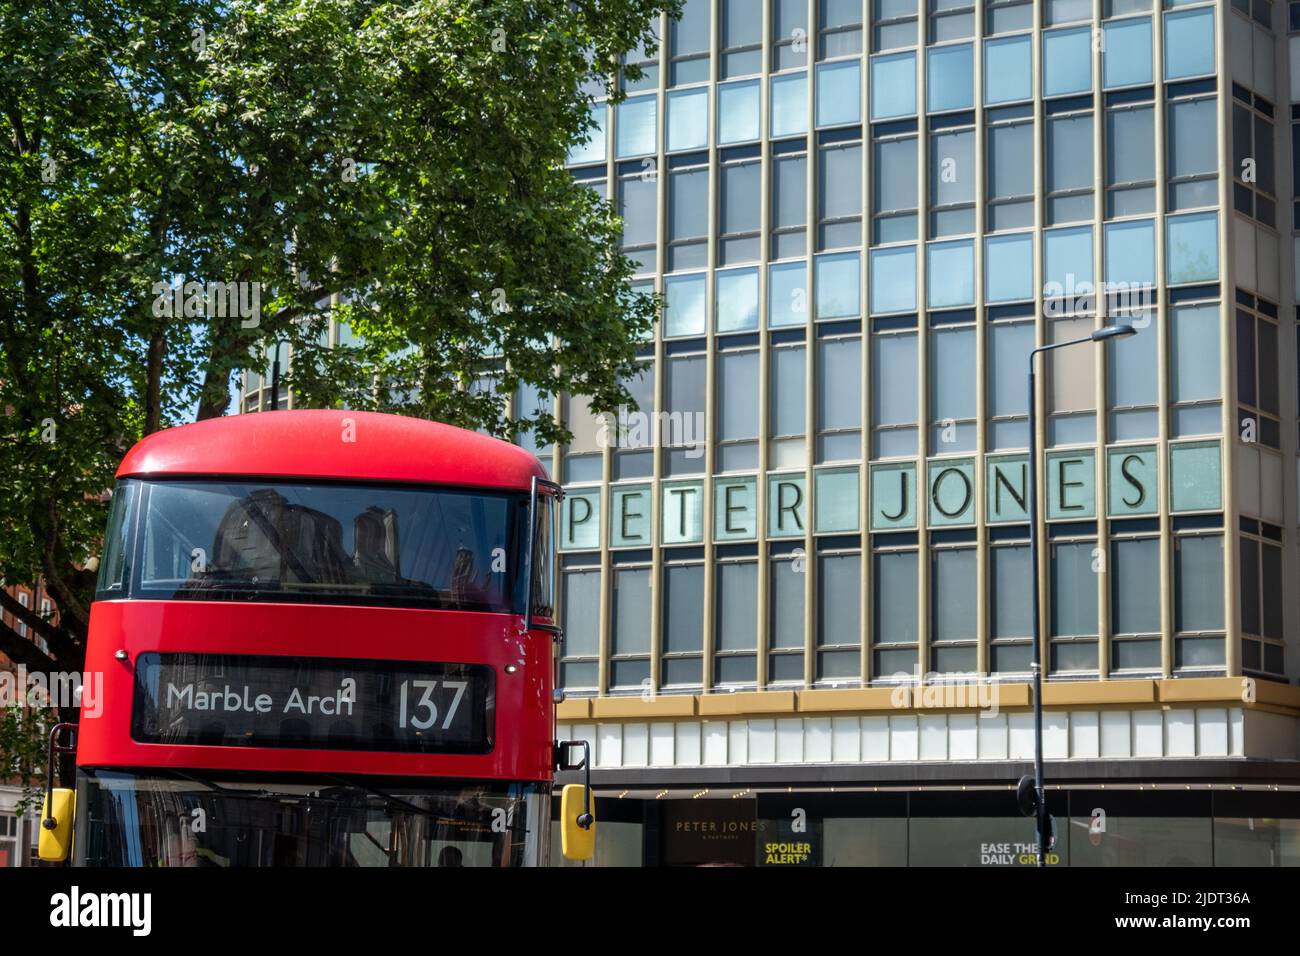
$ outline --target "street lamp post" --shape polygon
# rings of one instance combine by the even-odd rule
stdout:
[[[278,338],[275,340],[272,370],[271,399],[271,410],[278,410],[278,404],[280,385],[281,368],[280,363],[280,348],[282,344],[289,344]]]
[[[1034,783],[1037,842],[1037,865],[1045,867],[1050,832],[1043,780],[1042,675],[1043,668],[1040,617],[1040,592],[1038,528],[1037,464],[1038,456],[1036,428],[1037,413],[1035,361],[1039,353],[1091,342],[1101,342],[1134,334],[1137,330],[1130,324],[1107,325],[1095,331],[1088,337],[1040,346],[1030,351],[1028,375],[1028,456],[1027,497],[1030,528],[1031,597],[1031,624],[1033,643],[1034,746]]]

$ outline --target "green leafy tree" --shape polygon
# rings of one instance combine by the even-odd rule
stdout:
[[[0,0],[0,467],[7,479],[0,505],[0,576],[12,583],[43,578],[61,610],[57,626],[0,593],[0,604],[44,638],[61,669],[80,668],[93,588],[87,561],[97,551],[113,471],[129,444],[158,428],[226,413],[232,377],[277,341],[294,347],[290,387],[305,405],[397,411],[479,428],[507,437],[532,429],[543,442],[568,438],[567,426],[544,413],[510,421],[499,398],[526,383],[547,396],[584,393],[598,412],[632,400],[622,384],[634,370],[636,344],[651,331],[659,302],[632,292],[631,265],[619,252],[621,223],[608,206],[563,169],[567,150],[591,132],[591,94],[621,96],[606,83],[624,53],[641,43],[654,50],[659,10],[675,16],[680,0],[431,0],[397,3],[326,0]],[[51,664],[35,645],[0,625],[0,652],[33,667]],[[329,349],[324,338],[331,310],[360,333],[357,345]],[[488,365],[501,371],[497,394],[480,394],[466,387]]]
[[[40,806],[47,756],[48,734],[55,721],[52,712],[42,707],[28,707],[17,704],[0,706],[0,780],[16,781],[23,791],[15,809],[20,814]]]

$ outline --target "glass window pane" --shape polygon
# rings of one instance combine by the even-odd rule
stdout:
[[[861,344],[858,338],[823,340],[818,343],[820,371],[817,380],[818,428],[822,430],[840,428],[853,429],[859,427],[861,422]]]
[[[860,95],[861,77],[859,60],[820,65],[817,69],[817,125],[821,127],[857,123],[861,121]]]
[[[823,28],[842,26],[860,25],[862,21],[862,4],[857,0],[819,0],[819,25]]]
[[[1150,106],[1138,109],[1111,110],[1106,114],[1106,181],[1108,185],[1149,182],[1155,179],[1154,110]]]
[[[928,285],[927,300],[929,308],[944,308],[974,304],[974,262],[973,239],[931,244],[927,247],[927,269]]]
[[[771,356],[772,366],[772,387],[769,391],[771,432],[773,436],[788,436],[803,435],[806,430],[804,409],[805,385],[806,376],[804,347],[773,349]]]
[[[711,32],[710,26],[711,0],[685,0],[682,5],[680,18],[670,21],[671,55],[678,56],[707,52],[710,46]]]
[[[817,319],[860,316],[860,261],[859,252],[819,255],[815,261]]]
[[[974,640],[977,636],[977,617],[970,610],[977,605],[976,551],[972,548],[938,550],[933,553],[932,566],[934,578],[931,587],[931,601],[934,641]]]
[[[1003,302],[1030,299],[1033,295],[1033,265],[1032,260],[1033,246],[1032,235],[1027,233],[1002,236],[991,236],[986,239],[985,286],[985,295],[988,302]]]
[[[1149,17],[1116,21],[1105,24],[1103,37],[1104,47],[1103,67],[1105,88],[1152,83],[1152,32]]]
[[[1255,404],[1256,394],[1256,354],[1255,335],[1256,319],[1250,314],[1239,309],[1236,314],[1237,340],[1237,380],[1239,401],[1248,404]]]
[[[913,424],[917,419],[917,345],[916,334],[875,335],[872,345],[872,405],[876,425]]]
[[[1151,406],[1157,403],[1157,371],[1159,364],[1157,328],[1153,316],[1143,316],[1145,324],[1133,323],[1138,326],[1136,334],[1107,343],[1108,393],[1112,406]]]
[[[772,561],[770,565],[771,599],[770,646],[774,648],[804,648],[804,584],[806,577],[803,573],[794,571],[794,561]]]
[[[1071,412],[1090,411],[1094,408],[1095,396],[1094,374],[1091,362],[1081,362],[1068,351],[1057,351],[1046,356],[1050,410],[1054,412]],[[1065,319],[1056,319],[1049,323],[1047,333],[1052,342],[1063,342],[1087,337],[1095,327],[1091,315]],[[1082,439],[1071,439],[1052,442],[1058,444]],[[1092,426],[1092,418],[1088,416],[1088,428]]]
[[[961,109],[969,109],[973,104],[973,55],[971,43],[929,48],[927,52],[927,107],[930,112]]]
[[[599,652],[599,615],[587,614],[568,614],[566,618],[566,624],[563,634],[562,656],[597,656]],[[564,607],[577,609],[600,607],[600,570],[578,572],[566,572],[563,576],[564,591],[563,595]]]
[[[872,250],[870,256],[870,272],[871,310],[873,314],[892,312],[912,311],[916,309],[916,247],[903,247]]]
[[[1031,572],[1029,546],[992,547],[990,567],[990,639],[1031,637],[1030,591],[1025,586]]]
[[[1031,40],[1028,35],[986,41],[984,45],[985,65],[985,105],[991,105],[1031,99],[1032,94],[1031,69]]]
[[[724,0],[719,14],[722,20],[723,48],[732,48],[762,43],[763,10],[763,0]]]
[[[817,646],[838,645],[858,645],[860,641],[860,588],[861,560],[858,554],[820,556],[818,563],[817,589],[818,593]]]
[[[665,297],[664,334],[668,336],[703,335],[706,327],[706,280],[703,274],[664,277]]]
[[[1201,281],[1212,281],[1218,278],[1218,251],[1217,214],[1213,212],[1167,218],[1167,281],[1171,284]]]
[[[769,267],[768,314],[768,323],[770,327],[801,324],[807,320],[807,302],[806,265],[803,261],[773,264]]]
[[[720,171],[720,207],[721,233],[725,235],[758,231],[761,223],[760,212],[761,171],[759,162],[723,166]]]
[[[758,271],[752,268],[717,272],[715,280],[715,302],[716,330],[720,333],[756,329],[758,325]]]
[[[1091,18],[1092,12],[1092,5],[1091,0],[1048,0],[1047,9],[1045,15],[1045,22],[1049,24],[1057,24]]]
[[[1283,593],[1283,580],[1281,566],[1281,548],[1264,542],[1260,549],[1261,565],[1260,587],[1263,596],[1262,607],[1262,636],[1281,639],[1283,635],[1283,602],[1275,598]]]
[[[630,177],[619,182],[619,212],[624,224],[623,245],[631,246],[655,243],[657,231],[657,185],[653,179],[644,180],[640,177]]]
[[[1251,539],[1241,538],[1239,542],[1240,568],[1241,628],[1244,633],[1257,635],[1261,633],[1261,618],[1259,608],[1259,585],[1260,581],[1259,562],[1259,543]]]
[[[871,61],[871,119],[875,120],[916,114],[916,95],[915,52],[873,57]]]
[[[1254,151],[1257,162],[1256,181],[1258,188],[1267,193],[1275,192],[1274,151],[1274,139],[1272,123],[1260,116],[1254,116]]]
[[[1093,569],[1093,542],[1054,543],[1050,546],[1051,586],[1051,636],[1097,635],[1097,579]]]
[[[759,430],[758,365],[758,353],[754,351],[724,353],[718,358],[719,394],[721,408],[718,413],[720,434],[719,440],[757,439]]]
[[[1109,288],[1112,283],[1127,283],[1147,289],[1154,289],[1155,279],[1155,226],[1153,220],[1134,220],[1104,224],[1106,265],[1105,278]]]
[[[1090,188],[1093,182],[1092,116],[1086,114],[1077,116],[1063,117],[1049,120],[1047,126],[1047,162],[1046,189],[1050,192]]]
[[[975,417],[976,403],[975,363],[971,360],[975,353],[976,331],[974,327],[936,329],[931,332],[930,417],[934,421],[971,419]]]
[[[1032,322],[996,323],[990,326],[989,411],[990,416],[1027,415],[1027,405],[1025,379],[1028,371],[1028,356],[1035,343],[1035,330]]]
[[[902,139],[881,141],[874,144],[873,171],[875,212],[917,209],[917,141],[914,136]]]
[[[807,73],[784,75],[771,77],[771,101],[770,136],[774,138],[805,133],[807,129],[808,112],[807,93]]]
[[[717,595],[716,634],[718,650],[754,650],[757,646],[757,588],[756,563],[722,564],[717,566]]]
[[[622,158],[651,154],[656,151],[657,139],[657,95],[628,98],[616,108],[617,138],[617,157]]]
[[[1043,34],[1042,64],[1043,96],[1047,97],[1087,91],[1092,87],[1091,71],[1092,55],[1091,30],[1087,27],[1050,31]]]
[[[760,95],[759,80],[718,85],[718,140],[720,144],[725,144],[757,140],[760,135]]]
[[[917,599],[918,561],[916,552],[885,552],[874,555],[875,572],[873,630],[874,640],[876,644],[913,643],[917,641]]]
[[[1279,414],[1278,337],[1278,327],[1269,322],[1260,320],[1257,327],[1258,378],[1258,406],[1262,411],[1274,414]]]
[[[1223,539],[1220,534],[1176,537],[1174,560],[1175,590],[1175,632],[1208,631],[1222,630],[1224,626],[1224,588]]]
[[[1044,234],[1044,294],[1048,296],[1059,296],[1068,290],[1075,289],[1083,282],[1091,283],[1093,279],[1092,229],[1089,225],[1064,229],[1047,230]]]
[[[669,180],[669,220],[668,241],[694,238],[702,238],[707,235],[708,221],[708,172],[706,168],[671,173]]]
[[[1033,123],[1025,123],[1008,126],[995,126],[988,129],[988,149],[989,166],[987,174],[990,199],[1017,197],[1031,197],[1034,191],[1033,178]]]
[[[794,36],[797,30],[807,34],[807,7],[804,0],[773,0],[773,43]]]
[[[930,199],[932,206],[937,206],[975,202],[975,133],[973,129],[955,132],[936,133],[932,136],[931,147]]]
[[[1170,331],[1172,360],[1170,374],[1171,401],[1180,402],[1219,398],[1220,394],[1220,364],[1219,360],[1220,326],[1219,306],[1215,304],[1201,305],[1177,305],[1172,308]]]
[[[666,390],[667,412],[676,413],[681,417],[703,415],[705,410],[707,365],[705,356],[675,357],[669,360],[665,382]],[[663,437],[666,442],[683,440],[687,429],[683,428],[676,430],[665,428]]]
[[[1112,632],[1116,634],[1160,634],[1160,576],[1159,539],[1118,539],[1113,542],[1113,567],[1110,572],[1112,613]]]
[[[774,162],[773,190],[773,228],[788,228],[806,224],[806,202],[805,198],[807,161],[805,157],[784,157]]]
[[[614,607],[611,650],[613,654],[644,654],[650,651],[650,568],[621,568],[614,571]]]
[[[819,218],[823,220],[831,218],[853,217],[861,214],[862,150],[860,145],[822,148],[818,153],[820,163],[819,174]]]
[[[1169,107],[1169,176],[1180,177],[1214,172],[1217,164],[1217,137],[1212,132],[1215,128],[1216,99],[1210,98],[1194,101],[1170,102]]]
[[[672,151],[705,147],[708,142],[708,88],[699,88],[690,90],[670,93],[668,99],[668,150]]]
[[[604,102],[592,104],[591,111],[593,125],[589,132],[587,142],[574,144],[568,152],[567,161],[571,166],[606,161],[606,131],[608,112],[608,105]]]
[[[664,653],[701,651],[703,647],[703,567],[699,565],[666,565],[664,569],[665,609],[662,631],[663,641],[662,649]]]
[[[1212,8],[1207,8],[1167,14],[1165,18],[1165,79],[1169,80],[1212,73],[1214,69],[1214,12]]]

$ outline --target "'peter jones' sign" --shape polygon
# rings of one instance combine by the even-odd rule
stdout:
[[[493,669],[482,664],[298,658],[272,656],[144,653],[137,658],[132,737],[143,743],[472,754],[491,751],[495,700]]]

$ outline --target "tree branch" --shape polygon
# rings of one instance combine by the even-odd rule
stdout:
[[[16,664],[21,664],[35,669],[49,671],[54,670],[55,662],[45,654],[30,639],[22,637],[0,619],[0,651]]]

